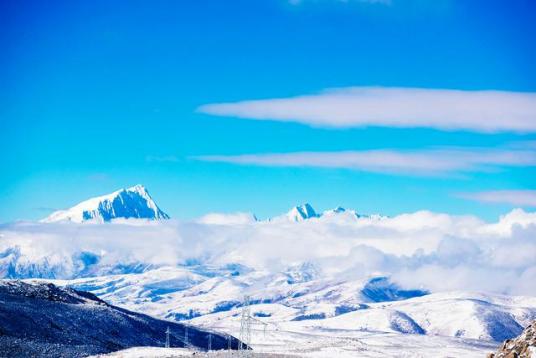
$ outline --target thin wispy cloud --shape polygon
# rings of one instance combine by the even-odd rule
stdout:
[[[443,148],[411,151],[395,150],[375,150],[331,152],[305,152],[258,154],[198,156],[193,158],[202,161],[227,163],[241,165],[250,165],[280,167],[305,167],[328,168],[339,168],[371,172],[407,175],[432,176],[460,173],[496,171],[506,167],[513,167],[536,166],[536,152],[530,150],[500,149],[477,149]]]
[[[33,210],[41,212],[51,213],[52,212],[59,210],[58,208],[46,207],[34,207]]]
[[[409,128],[416,127],[425,127],[443,130],[468,130],[480,132],[536,132],[536,93],[496,91],[471,91],[436,89],[365,87],[351,87],[339,89],[327,90],[318,94],[276,99],[250,100],[232,103],[220,103],[204,105],[198,108],[198,112],[219,116],[235,117],[256,120],[270,120],[301,123],[312,126],[340,128],[373,126]]]
[[[326,0],[319,0],[322,2],[343,3],[352,3],[350,2],[356,3],[373,4],[390,5],[392,4],[392,0]],[[317,2],[319,1],[305,0],[289,0],[288,3],[292,5],[300,5],[306,3],[313,2]]]
[[[486,203],[494,203],[509,204],[513,206],[536,207],[536,190],[500,190],[496,191],[488,191],[473,193],[462,193],[458,195],[460,197]]]
[[[144,159],[148,162],[155,162],[160,163],[171,162],[173,163],[178,162],[181,160],[176,156],[171,155],[163,156],[157,156],[149,155]]]
[[[95,173],[90,175],[89,174],[88,179],[89,179],[93,181],[105,181],[111,178],[110,177],[107,173]]]

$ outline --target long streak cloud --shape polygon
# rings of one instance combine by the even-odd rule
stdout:
[[[506,167],[523,167],[536,166],[536,152],[532,150],[506,148],[502,149],[464,148],[444,148],[435,149],[407,151],[397,150],[374,150],[330,152],[306,152],[255,154],[198,156],[193,159],[211,162],[220,162],[241,165],[251,165],[281,167],[300,167],[339,168],[371,172],[408,175],[431,176],[482,171],[494,171]]]
[[[497,91],[472,91],[441,89],[367,87],[366,87],[352,87],[328,90],[317,94],[285,98],[239,101],[241,102],[207,104],[198,108],[199,112],[219,116],[235,117],[256,120],[270,120],[286,122],[296,122],[312,126],[340,128],[373,126],[406,128],[425,127],[443,130],[467,130],[481,132],[502,132],[506,131],[526,133],[536,131],[536,93]]]
[[[486,203],[499,203],[508,204],[516,206],[536,207],[536,190],[498,190],[494,191],[490,191],[471,193],[463,193],[458,196],[465,198]]]

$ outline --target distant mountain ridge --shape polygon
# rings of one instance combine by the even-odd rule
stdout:
[[[138,219],[158,220],[169,219],[170,217],[158,207],[143,185],[137,185],[126,189],[122,189],[109,194],[89,199],[80,203],[69,209],[57,211],[41,221],[50,223],[51,222],[69,221],[79,223],[87,221],[109,222],[114,219],[122,218],[127,219],[133,218]]]
[[[345,217],[349,219],[358,219],[362,218],[376,220],[381,220],[387,217],[386,216],[375,214],[371,215],[359,214],[354,210],[344,208],[340,206],[336,207],[336,208],[319,212],[314,209],[310,203],[304,203],[306,204],[299,205],[292,208],[285,214],[269,219],[269,221],[275,221],[279,222],[283,221],[298,222],[302,222],[310,219],[319,218]]]
[[[79,223],[87,221],[109,222],[115,219],[136,219],[159,220],[169,219],[171,217],[161,210],[149,194],[144,186],[139,184],[132,187],[118,190],[113,193],[88,199],[68,209],[56,211],[40,221],[46,223],[61,222],[65,221]],[[279,222],[283,221],[300,222],[315,218],[343,216],[351,218],[367,218],[379,220],[385,217],[380,215],[362,215],[353,210],[346,209],[340,206],[323,212],[317,212],[308,202],[291,208],[287,213],[273,217],[267,220]],[[237,219],[241,223],[252,221],[261,221],[253,214],[242,213],[234,214],[225,214],[211,213],[201,218],[201,222],[212,224],[236,223]]]

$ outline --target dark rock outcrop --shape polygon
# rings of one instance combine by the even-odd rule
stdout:
[[[519,336],[513,339],[506,339],[496,353],[492,353],[488,355],[488,358],[536,358],[536,320],[534,320]]]
[[[185,330],[188,334],[188,346],[203,350],[207,349],[210,334],[212,349],[227,349],[230,340],[232,348],[237,349],[239,341],[235,338],[200,330],[194,327],[158,319],[110,305],[90,293],[67,288],[62,288],[46,283],[28,283],[11,280],[0,280],[0,357],[80,357],[96,354],[107,353],[135,346],[164,346],[166,337],[165,332],[169,326],[170,334],[170,347],[185,347]]]

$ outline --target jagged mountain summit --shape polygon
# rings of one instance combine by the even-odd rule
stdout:
[[[302,222],[311,219],[327,219],[348,220],[352,221],[358,219],[362,219],[379,221],[388,217],[377,214],[370,215],[360,214],[356,211],[351,209],[346,209],[340,206],[332,209],[321,212],[317,212],[309,203],[305,203],[305,204],[294,207],[284,214],[268,219],[268,221],[281,222],[289,221],[292,222]]]
[[[141,185],[137,185],[129,188],[116,191],[110,194],[97,197],[84,201],[69,209],[57,211],[41,221],[51,223],[49,222],[69,221],[79,223],[91,220],[101,222],[108,222],[114,219],[121,218],[129,219],[130,218],[156,220],[169,219],[168,215],[160,209],[149,194],[145,187]]]
[[[286,214],[286,216],[290,221],[297,222],[302,221],[319,216],[315,211],[311,205],[307,203],[304,204],[293,208]]]

